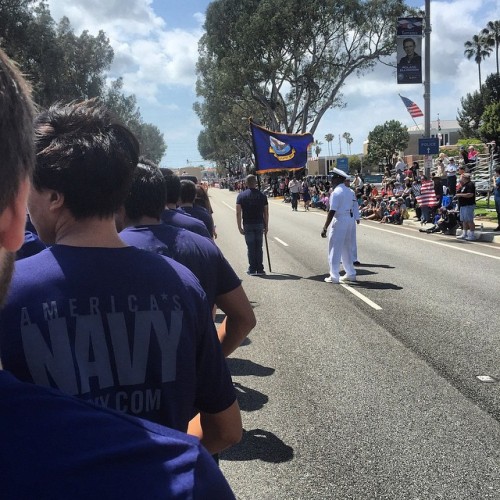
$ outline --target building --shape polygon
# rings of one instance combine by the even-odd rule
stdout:
[[[441,120],[439,121],[431,121],[430,138],[438,137],[440,146],[456,145],[460,137],[460,127],[457,120]],[[418,140],[424,137],[424,124],[417,126],[408,127],[408,131],[410,135],[410,139],[409,144],[404,153],[405,156],[412,155],[418,155]],[[440,124],[441,130],[438,129]]]
[[[431,121],[430,134],[430,138],[438,137],[440,142],[440,146],[455,145],[460,138],[460,127],[457,120],[437,120],[435,121]],[[422,124],[416,126],[408,127],[409,136],[409,142],[408,147],[401,153],[407,157],[419,156],[418,145],[419,139],[424,138],[424,125]],[[369,142],[367,139],[363,144],[363,153],[367,155]],[[441,130],[438,129],[440,125]]]

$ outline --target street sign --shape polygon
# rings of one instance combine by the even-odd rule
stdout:
[[[346,157],[341,157],[336,159],[336,167],[341,170],[347,173],[348,173],[348,158]]]
[[[424,139],[419,139],[418,144],[419,142],[419,155],[431,155],[439,153],[439,138],[426,138]]]

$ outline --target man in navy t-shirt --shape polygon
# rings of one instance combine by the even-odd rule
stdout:
[[[174,174],[172,170],[165,168],[161,168],[161,171],[165,179],[166,199],[166,204],[161,216],[161,220],[165,223],[169,225],[186,229],[211,239],[212,235],[208,231],[204,223],[198,219],[185,213],[177,211],[177,205],[179,201],[180,193],[180,179]]]
[[[212,459],[195,438],[124,414],[101,408],[51,389],[20,382],[7,372],[0,370],[0,468],[1,498],[5,500],[24,499],[54,500],[127,499],[203,498],[234,499],[232,492]],[[4,302],[14,264],[15,253],[23,244],[26,204],[34,162],[32,106],[28,87],[17,69],[0,49],[0,205],[0,305]]]
[[[28,205],[31,218],[41,240],[52,247],[17,263],[5,309],[0,315],[0,349],[3,366],[21,380],[55,388],[101,405],[147,419],[183,431],[189,430],[189,423],[195,411],[200,411],[208,429],[202,441],[213,454],[238,441],[241,435],[241,418],[232,383],[220,346],[205,293],[192,273],[173,260],[126,245],[117,234],[114,215],[127,196],[138,160],[137,139],[103,107],[91,100],[67,105],[55,104],[36,118],[35,131],[37,158]]]
[[[238,229],[242,235],[244,235],[247,246],[249,266],[247,273],[251,275],[261,275],[265,274],[263,264],[263,234],[267,234],[269,217],[267,197],[257,189],[257,178],[253,175],[248,175],[246,179],[247,189],[239,194],[236,201],[236,212]]]
[[[180,187],[179,205],[177,211],[184,213],[196,218],[204,223],[211,236],[214,237],[215,232],[214,227],[214,222],[211,214],[205,208],[194,204],[196,196],[196,186],[194,182],[189,180],[182,180]]]
[[[228,356],[237,348],[256,324],[254,312],[239,279],[223,255],[219,248],[206,238],[187,230],[162,223],[160,219],[165,200],[164,178],[159,169],[154,163],[142,158],[137,167],[129,194],[123,206],[118,212],[116,218],[118,229],[124,228],[119,235],[123,241],[133,246],[171,257],[191,270],[199,280],[206,293],[210,306],[216,305],[227,315],[217,331],[224,355]]]

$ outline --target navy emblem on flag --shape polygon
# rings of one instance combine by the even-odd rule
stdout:
[[[307,160],[307,151],[308,147],[314,140],[312,134],[308,133],[302,134],[289,134],[271,131],[255,124],[250,121],[254,149],[256,172],[263,173],[272,170],[296,170],[305,167]]]

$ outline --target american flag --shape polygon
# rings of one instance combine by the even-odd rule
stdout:
[[[431,207],[436,206],[440,203],[435,193],[433,180],[422,180],[421,185],[421,191],[420,195],[416,196],[416,199],[420,207],[421,206],[429,206]]]
[[[407,98],[400,95],[400,97],[406,107],[412,118],[420,117],[424,116],[422,111],[421,110],[414,102]]]

